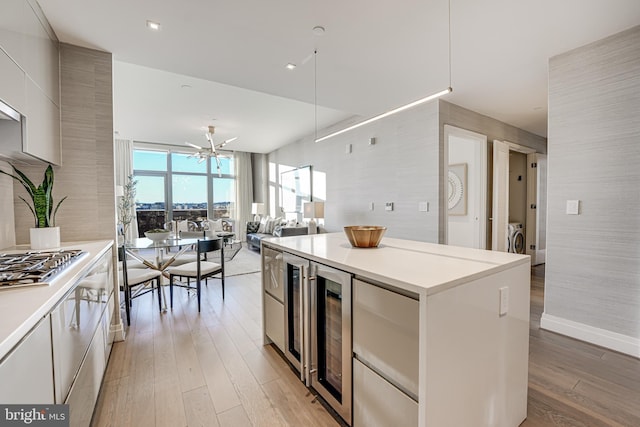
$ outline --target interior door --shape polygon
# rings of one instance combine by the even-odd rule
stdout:
[[[525,234],[526,234],[526,242],[525,253],[531,256],[532,265],[535,265],[536,252],[537,218],[537,153],[529,153],[527,156],[527,210]]]
[[[509,190],[509,144],[503,141],[493,140],[493,189],[492,218],[492,250],[506,252],[508,248],[507,243],[507,238],[509,215],[509,202],[508,198]]]

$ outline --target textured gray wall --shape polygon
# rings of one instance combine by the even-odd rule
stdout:
[[[438,102],[434,101],[319,143],[314,143],[311,137],[293,144],[288,145],[269,154],[269,163],[294,167],[312,165],[315,194],[320,192],[320,181],[324,179],[326,183],[325,226],[328,231],[340,231],[344,225],[363,224],[383,225],[387,227],[387,236],[432,242],[438,242],[439,152],[438,119]],[[418,212],[418,202],[430,202],[430,212]],[[388,212],[384,210],[384,202],[394,202],[394,211]],[[270,181],[279,178],[279,173],[274,174],[271,165]],[[352,154],[345,153],[346,144],[352,144]],[[369,146],[370,137],[376,137],[375,145]],[[369,211],[369,205],[374,202],[374,211]],[[279,203],[279,195],[273,203]]]
[[[61,102],[62,166],[54,168],[55,175],[54,192],[55,200],[68,196],[58,211],[56,225],[61,227],[61,241],[74,241],[104,239],[113,239],[115,235],[115,216],[113,129],[112,54],[61,43],[60,50]],[[33,218],[25,204],[17,198],[24,190],[14,186],[16,242],[29,244],[29,228],[33,226]],[[46,165],[19,167],[35,182],[40,183]]]
[[[552,58],[549,65],[548,227],[545,302],[545,313],[561,318],[636,338],[640,338],[640,197],[640,62],[640,26]],[[581,200],[580,215],[565,215],[565,208],[567,199]]]

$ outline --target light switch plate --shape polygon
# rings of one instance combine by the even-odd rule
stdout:
[[[429,203],[427,202],[419,202],[418,209],[419,212],[428,212],[429,210]]]
[[[346,144],[345,148],[345,152],[346,154],[350,154],[352,151],[352,145],[350,144]]]
[[[369,205],[369,210],[372,211],[374,210],[374,202],[370,202]]]
[[[578,200],[567,200],[566,205],[566,214],[569,215],[579,215],[579,209],[580,201]]]
[[[385,210],[388,211],[393,211],[394,209],[394,203],[392,202],[386,202],[385,205]]]

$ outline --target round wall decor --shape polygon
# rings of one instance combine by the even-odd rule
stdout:
[[[467,163],[461,163],[459,164],[450,164],[448,170],[448,215],[458,215],[463,216],[467,214],[467,200],[467,179],[466,175]]]
[[[460,203],[462,199],[464,192],[463,184],[461,178],[456,175],[453,171],[449,170],[448,173],[448,209],[452,209]]]

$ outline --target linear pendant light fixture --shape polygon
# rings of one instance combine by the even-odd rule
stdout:
[[[451,11],[450,0],[448,2],[448,59],[449,85],[446,89],[393,109],[347,127],[329,134],[320,138],[315,137],[315,142],[320,142],[371,123],[381,119],[430,101],[452,92],[453,90],[451,86]],[[317,124],[316,126],[316,134],[317,132]]]

